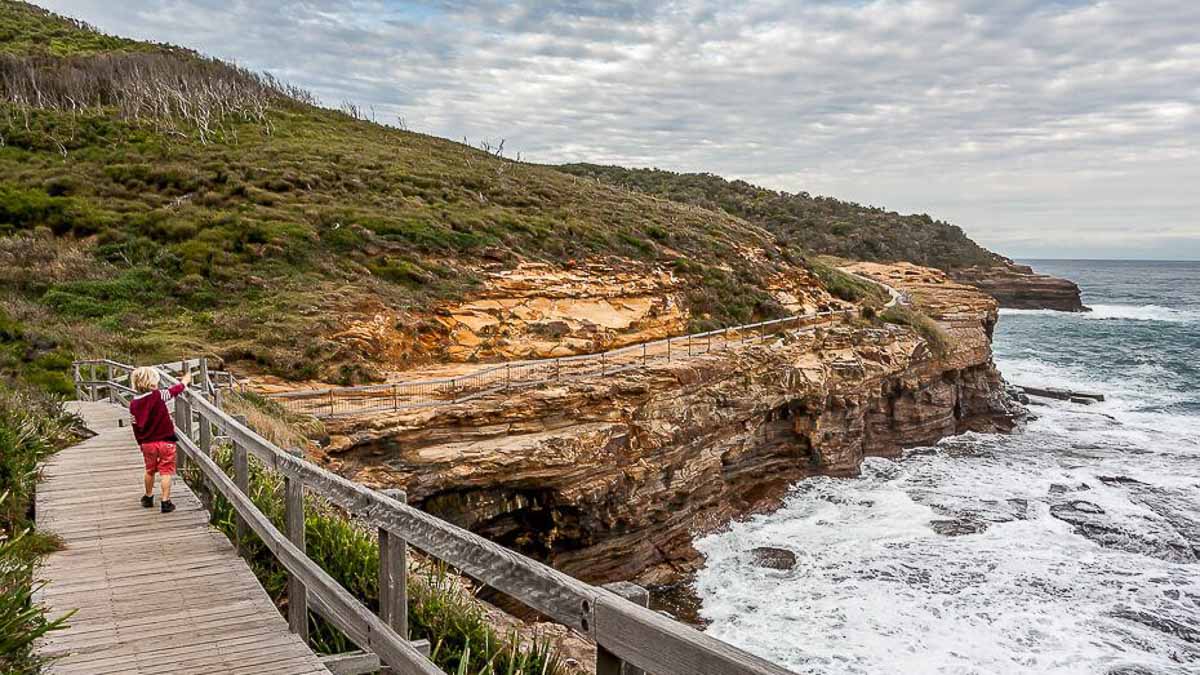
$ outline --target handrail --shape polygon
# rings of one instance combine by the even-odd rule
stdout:
[[[487,367],[459,376],[272,393],[267,396],[290,409],[320,417],[330,417],[371,412],[449,405],[499,391],[578,379],[595,374],[590,371],[563,373],[563,364],[597,364],[602,375],[633,367],[646,367],[652,361],[673,360],[672,346],[687,347],[688,356],[693,355],[693,344],[700,354],[712,351],[712,338],[719,336],[725,343],[745,341],[749,331],[758,331],[758,337],[801,326],[810,320],[855,315],[860,311],[853,308],[802,314],[681,336],[670,337],[595,353],[552,358],[512,361]],[[627,358],[634,357],[634,363],[617,364],[618,356]],[[371,404],[371,398],[382,401]],[[766,328],[778,329],[767,333]]]
[[[280,449],[193,388],[176,398],[176,427],[184,457],[197,466],[207,483],[229,500],[241,524],[257,533],[292,577],[288,587],[301,589],[298,597],[289,597],[289,608],[312,600],[313,608],[365,650],[376,653],[382,663],[401,673],[439,673],[396,628],[406,625],[406,599],[402,585],[383,581],[403,578],[406,567],[404,543],[411,543],[430,555],[596,641],[598,652],[598,675],[620,674],[622,663],[659,675],[788,675],[787,670],[643,607],[605,588],[593,586],[388,496],[359,484]],[[374,615],[304,554],[302,515],[298,532],[281,533],[248,497],[248,455],[255,455],[267,469],[283,474],[287,493],[285,521],[294,522],[306,489],[380,531],[381,545],[401,555],[390,554],[380,568],[381,588],[393,587],[390,621]],[[228,438],[234,450],[234,479],[225,474],[209,455],[215,431]],[[133,367],[107,360],[77,362],[76,368],[93,363],[129,373]],[[109,373],[110,394],[123,401],[128,392]],[[293,631],[304,633],[307,621],[290,614]],[[160,366],[160,375],[168,384],[177,381]],[[77,377],[79,390],[89,381]]]

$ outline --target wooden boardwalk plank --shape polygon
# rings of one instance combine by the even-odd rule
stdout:
[[[105,402],[71,404],[97,435],[65,450],[45,463],[36,503],[38,527],[61,535],[65,549],[48,557],[38,574],[50,582],[37,596],[55,616],[77,608],[70,627],[39,642],[39,653],[58,658],[46,672],[63,674],[152,673],[328,673],[316,655],[288,629],[288,625],[226,537],[209,525],[207,512],[182,480],[173,481],[174,514],[140,507],[142,462],[127,421],[127,411]]]

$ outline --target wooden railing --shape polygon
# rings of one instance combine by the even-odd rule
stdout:
[[[407,636],[407,548],[408,544],[584,635],[597,643],[597,675],[627,675],[641,671],[655,675],[786,675],[788,671],[647,608],[645,591],[629,583],[602,587],[590,585],[406,504],[403,499],[364,487],[279,448],[221,409],[211,377],[202,377],[198,385],[176,398],[175,419],[182,460],[197,467],[208,489],[226,497],[239,520],[239,544],[253,530],[288,572],[288,620],[293,631],[305,635],[309,606],[345,634],[366,653],[342,659],[358,658],[360,669],[340,668],[339,672],[369,672],[383,665],[398,673],[441,673]],[[305,553],[303,504],[305,492],[315,494],[378,531],[380,547],[380,616],[374,615]],[[76,386],[82,397],[126,403],[133,394],[127,380],[133,367],[108,360],[76,362]],[[267,470],[281,473],[285,481],[285,531],[280,531],[254,504],[248,494],[250,455]],[[232,446],[234,474],[231,478],[214,460],[211,453],[221,437]],[[159,367],[164,383],[177,381],[166,367]]]
[[[779,333],[818,325],[823,322],[859,314],[858,309],[815,312],[642,343],[598,353],[535,360],[515,361],[488,367],[460,376],[369,385],[292,391],[270,395],[287,409],[322,418],[445,405],[463,402],[495,393],[594,376],[606,376],[656,363],[728,349],[732,346],[760,340]]]

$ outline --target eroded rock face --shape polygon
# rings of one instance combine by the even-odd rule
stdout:
[[[1081,301],[1079,286],[1069,280],[1036,273],[1030,266],[1008,263],[986,268],[976,267],[957,270],[952,273],[955,280],[976,287],[997,299],[1001,307],[1021,309],[1047,309],[1072,312],[1088,311]]]
[[[744,514],[776,506],[790,483],[815,474],[854,476],[865,456],[897,456],[902,449],[968,430],[1010,429],[1015,415],[991,360],[987,324],[994,320],[995,301],[943,278],[940,284],[955,289],[957,299],[931,311],[955,339],[952,351],[937,357],[913,330],[891,325],[840,325],[793,333],[671,362],[653,362],[647,367],[443,407],[386,414],[367,420],[329,420],[331,464],[347,476],[372,486],[403,487],[418,506],[592,582],[636,578],[645,583],[662,583],[695,566],[698,557],[691,539]],[[916,296],[920,283],[933,283],[930,270],[904,288]]]
[[[446,356],[452,360],[545,358],[597,351],[661,338],[684,331],[689,318],[683,306],[682,290],[675,276],[663,269],[653,273],[625,272],[595,265],[566,269],[548,265],[525,263],[514,269],[495,273],[487,279],[485,289],[466,302],[441,309],[435,319],[448,331]]]

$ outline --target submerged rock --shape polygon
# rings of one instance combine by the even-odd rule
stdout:
[[[967,519],[949,519],[933,520],[928,523],[934,531],[941,535],[950,537],[967,535],[981,533],[987,529],[988,523],[978,520]]]
[[[1200,644],[1200,628],[1194,627],[1173,619],[1157,615],[1144,611],[1129,609],[1122,609],[1111,613],[1114,617],[1137,623],[1165,634],[1170,635],[1190,644]]]
[[[1197,553],[1188,540],[1168,522],[1155,519],[1137,519],[1132,522],[1120,522],[1109,517],[1101,506],[1081,500],[1051,505],[1049,511],[1052,516],[1073,526],[1076,533],[1103,547],[1151,556],[1163,560],[1188,563],[1197,561]]]
[[[770,547],[755,547],[751,552],[754,557],[754,564],[760,567],[781,570],[791,570],[797,565],[797,558],[795,553],[785,549]]]

